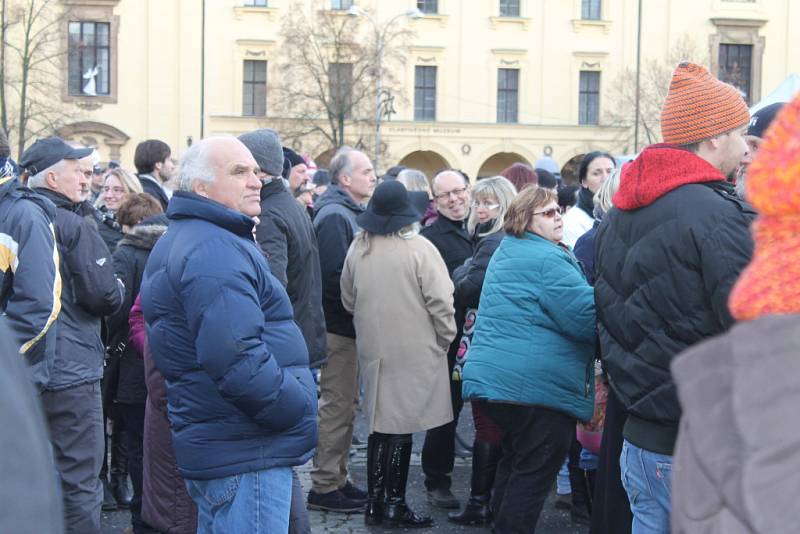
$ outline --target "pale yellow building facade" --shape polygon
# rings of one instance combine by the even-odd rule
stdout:
[[[792,0],[642,0],[641,27],[637,24],[639,0],[444,0],[433,2],[404,0],[356,0],[380,22],[420,6],[426,13],[420,18],[398,20],[415,34],[404,51],[406,62],[397,76],[406,101],[397,105],[395,114],[382,123],[381,140],[385,147],[379,171],[399,162],[431,173],[443,167],[461,168],[472,176],[494,175],[511,163],[521,161],[533,164],[541,155],[551,155],[560,164],[588,150],[631,151],[624,142],[631,123],[608,123],[609,89],[623,69],[637,66],[637,29],[641,29],[641,62],[666,60],[669,50],[681,39],[693,40],[712,72],[731,68],[753,104],[792,73],[800,72],[800,33],[793,28],[800,19],[800,2]],[[195,140],[208,135],[235,134],[270,125],[273,117],[291,116],[291,110],[274,108],[269,85],[279,74],[274,68],[283,53],[280,32],[283,16],[294,3],[286,0],[61,0],[69,11],[64,23],[64,39],[84,39],[108,33],[99,52],[89,46],[94,57],[108,58],[105,78],[96,77],[96,96],[85,94],[75,71],[87,68],[65,58],[62,102],[78,107],[73,120],[59,131],[65,137],[96,145],[105,159],[117,159],[130,168],[136,143],[152,137],[167,141],[177,158]],[[265,92],[255,91],[267,104],[255,106],[263,116],[253,116],[253,92],[245,91],[245,61],[266,61]],[[428,110],[414,114],[420,72],[427,72]],[[349,0],[327,0],[327,7],[348,8]],[[293,144],[301,152],[311,152],[301,139]]]

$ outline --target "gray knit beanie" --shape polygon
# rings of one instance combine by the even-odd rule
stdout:
[[[284,156],[280,139],[278,133],[271,129],[259,129],[240,135],[238,138],[250,151],[261,169],[263,171],[272,176],[281,176],[283,166]]]

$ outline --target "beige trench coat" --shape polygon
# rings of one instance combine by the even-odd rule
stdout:
[[[406,239],[396,236],[384,236],[371,234],[368,254],[364,255],[367,245],[363,237],[357,237],[351,245],[345,261],[341,278],[342,305],[353,315],[361,377],[364,389],[364,408],[371,433],[408,434],[444,425],[453,420],[446,352],[456,333],[453,302],[454,288],[440,254],[428,240],[418,235]]]

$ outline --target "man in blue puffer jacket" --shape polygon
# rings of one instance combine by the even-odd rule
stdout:
[[[293,311],[286,291],[273,275],[253,238],[253,218],[260,213],[260,183],[255,173],[259,167],[246,147],[233,137],[218,137],[201,141],[188,150],[182,161],[180,183],[167,212],[172,224],[153,249],[145,270],[141,292],[148,337],[156,366],[166,379],[169,413],[178,467],[198,508],[198,532],[237,532],[260,533],[286,532],[288,528],[292,467],[310,460],[317,440],[315,383],[308,368],[308,353],[301,332],[293,320]]]

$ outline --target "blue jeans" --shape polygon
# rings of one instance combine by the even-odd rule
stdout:
[[[288,467],[280,467],[209,480],[186,480],[187,491],[197,505],[197,534],[243,533],[264,534],[285,534],[289,527],[289,517],[292,489],[292,469]]]
[[[622,484],[628,496],[633,517],[632,534],[668,534],[670,530],[670,511],[672,456],[654,453],[638,447],[625,440],[623,444],[620,462]]]

